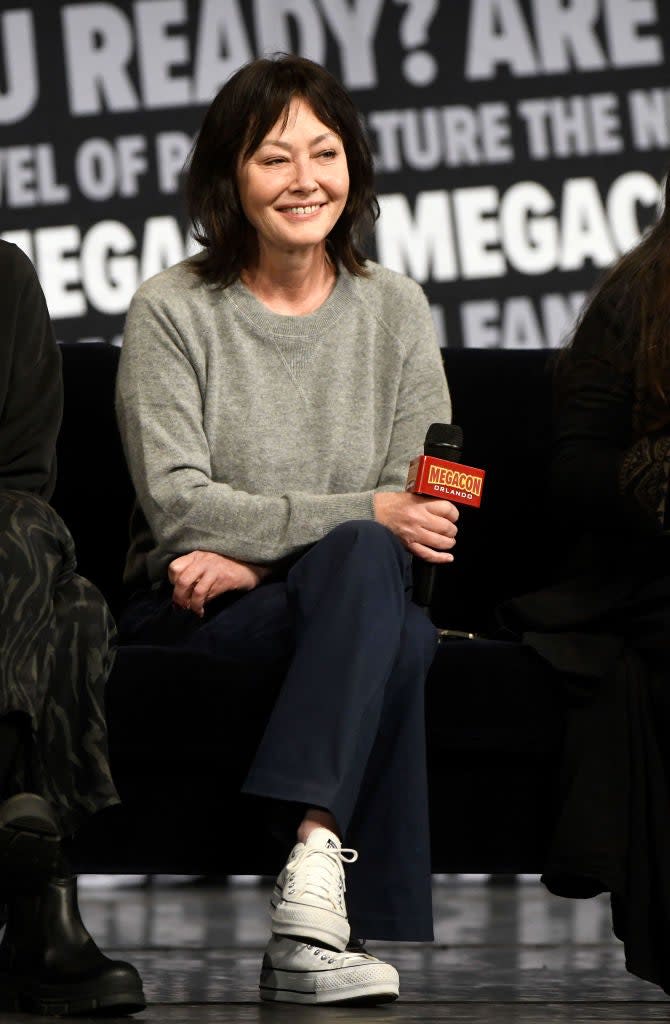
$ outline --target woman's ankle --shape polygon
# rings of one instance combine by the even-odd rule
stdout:
[[[306,843],[311,832],[318,828],[326,828],[339,838],[341,838],[336,820],[330,812],[319,808],[309,808],[302,821],[298,827],[297,836],[299,842]]]

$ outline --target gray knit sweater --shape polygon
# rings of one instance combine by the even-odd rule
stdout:
[[[344,520],[373,518],[373,492],[404,489],[409,460],[420,451],[428,424],[450,420],[450,399],[428,304],[420,287],[409,279],[369,262],[370,277],[356,277],[341,269],[334,291],[317,311],[303,316],[278,315],[260,303],[240,281],[223,290],[203,283],[185,260],[142,284],[128,312],[117,385],[117,412],[122,439],[140,507],[134,521],[125,581],[138,585],[163,579],[169,560],[196,549],[215,551],[237,559],[270,565],[314,542]]]

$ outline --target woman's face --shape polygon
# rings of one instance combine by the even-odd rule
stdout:
[[[260,253],[288,253],[322,246],[345,207],[349,188],[349,177],[346,157],[341,139],[317,118],[312,109],[304,100],[297,98],[291,102],[285,128],[280,119],[251,156],[239,164],[237,175],[238,190],[244,213],[257,232]]]

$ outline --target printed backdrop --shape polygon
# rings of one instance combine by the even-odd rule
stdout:
[[[78,2],[1,0],[0,27],[0,235],[19,244],[36,263],[60,340],[120,342],[124,312],[138,283],[191,251],[179,193],[180,171],[208,103],[229,74],[253,56],[279,50],[298,52],[327,65],[350,90],[366,121],[376,158],[382,214],[370,252],[383,263],[418,279],[429,295],[442,344],[477,347],[553,347],[559,344],[596,275],[635,241],[657,213],[670,138],[670,97],[665,60],[670,46],[670,4],[661,0],[131,0]]]

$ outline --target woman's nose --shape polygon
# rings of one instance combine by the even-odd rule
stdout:
[[[309,160],[302,160],[300,159],[295,161],[295,174],[292,188],[297,191],[306,192],[314,192],[318,186],[314,178],[313,169]]]

